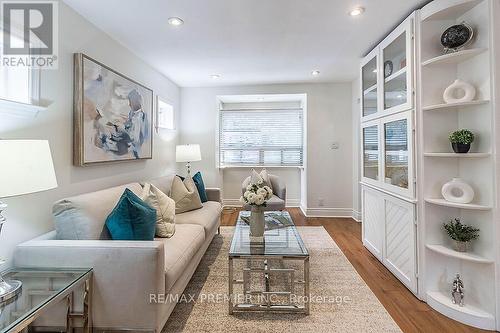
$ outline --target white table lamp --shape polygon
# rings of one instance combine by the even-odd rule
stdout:
[[[57,182],[50,149],[48,141],[44,140],[0,140],[0,155],[2,158],[0,165],[0,198],[4,198],[17,196],[49,190],[57,187]],[[21,282],[15,280],[5,281],[0,274],[0,303],[16,296],[21,290]],[[1,214],[7,205],[0,201],[0,233],[6,220]],[[0,263],[6,262],[0,259]]]
[[[190,167],[191,169],[190,163],[192,162],[199,161],[201,160],[201,156],[200,147],[198,144],[188,144],[186,145],[177,145],[176,150],[176,162],[187,162],[187,172],[189,176],[190,174]]]

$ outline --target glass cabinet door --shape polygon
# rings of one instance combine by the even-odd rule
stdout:
[[[361,71],[362,83],[362,117],[365,117],[374,114],[378,111],[378,53],[378,47],[375,51],[375,55],[370,54],[365,58],[366,63],[362,67]]]
[[[364,127],[363,130],[363,177],[373,180],[378,181],[379,179],[379,145],[378,128],[377,124],[372,126]]]
[[[384,124],[384,139],[385,167],[384,174],[386,183],[402,188],[408,189],[409,152],[408,137],[408,123],[407,119],[401,119],[399,120],[391,121]]]
[[[406,21],[391,34],[386,39],[381,45],[382,53],[382,66],[381,70],[383,73],[383,100],[384,110],[401,111],[412,107],[412,89],[411,85],[412,61],[411,56],[412,44],[412,39],[411,35],[413,20]]]

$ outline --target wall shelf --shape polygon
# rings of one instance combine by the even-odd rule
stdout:
[[[490,100],[477,100],[475,101],[467,102],[451,103],[447,104],[445,103],[441,104],[431,105],[423,107],[423,111],[436,111],[440,110],[451,109],[459,107],[464,107],[478,105],[488,104]]]
[[[422,67],[429,66],[440,65],[457,64],[463,62],[484,52],[488,50],[485,48],[477,48],[473,49],[469,49],[460,51],[439,56],[430,59],[422,62]]]
[[[474,210],[491,210],[491,207],[489,206],[480,205],[476,204],[464,204],[451,202],[444,200],[446,199],[434,198],[425,198],[424,201],[431,204],[449,207],[456,208]]]
[[[431,307],[449,317],[472,326],[484,329],[493,330],[495,329],[495,319],[493,315],[475,306],[466,303],[463,307],[452,303],[451,299],[449,294],[439,291],[429,291],[427,294],[427,302]]]
[[[458,259],[463,260],[484,264],[490,264],[495,262],[490,259],[483,257],[473,253],[467,252],[459,252],[452,249],[446,246],[442,245],[431,245],[429,244],[425,247],[432,251],[446,256],[451,257]]]
[[[488,153],[455,153],[451,152],[447,153],[441,152],[429,152],[424,154],[425,157],[429,157],[456,158],[485,158],[490,156],[492,154]]]

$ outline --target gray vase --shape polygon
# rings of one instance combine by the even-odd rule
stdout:
[[[264,238],[265,223],[264,210],[259,206],[252,206],[251,210],[250,221],[250,240],[253,242],[263,242]]]
[[[468,252],[470,246],[470,242],[456,241],[454,241],[454,249],[459,252]]]

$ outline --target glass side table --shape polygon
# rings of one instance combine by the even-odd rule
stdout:
[[[11,299],[6,302],[0,303],[0,332],[27,332],[28,326],[36,319],[45,313],[51,306],[60,302],[66,302],[67,311],[66,314],[66,332],[73,332],[73,320],[78,319],[83,320],[83,332],[88,333],[92,331],[92,319],[91,315],[92,293],[92,281],[93,269],[43,269],[39,268],[29,269],[21,269],[13,268],[2,273],[5,280],[17,280],[22,282],[22,290],[17,297]],[[80,312],[74,312],[74,295],[82,289],[78,288],[83,285],[83,310]]]

